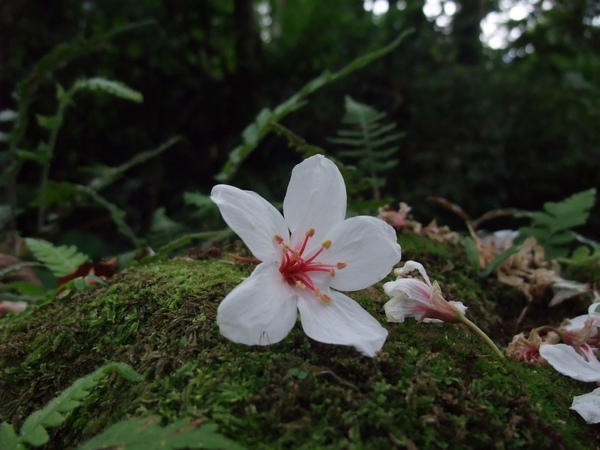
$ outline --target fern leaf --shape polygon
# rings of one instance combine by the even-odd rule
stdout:
[[[387,114],[378,111],[368,105],[360,103],[347,96],[345,100],[346,113],[342,122],[352,128],[337,131],[338,137],[327,139],[331,142],[346,147],[337,153],[340,158],[353,158],[358,168],[358,173],[361,178],[368,181],[371,187],[374,200],[378,200],[380,196],[379,188],[385,186],[385,179],[380,174],[396,166],[398,161],[392,157],[397,153],[399,147],[391,144],[395,143],[404,135],[393,131],[397,128],[395,123],[385,124],[381,123]]]
[[[544,212],[533,213],[533,218],[534,224],[545,226],[554,231],[568,229],[585,224],[589,216],[589,211],[594,205],[595,201],[596,189],[589,189],[589,190],[574,194],[560,202],[548,202],[544,204]]]
[[[548,202],[544,204],[544,210],[527,214],[532,220],[531,225],[520,229],[519,232],[522,237],[533,236],[543,246],[546,252],[546,257],[550,260],[559,257],[566,257],[571,243],[576,240],[576,235],[572,230],[572,228],[585,224],[589,216],[590,210],[595,203],[596,189],[593,188],[573,195],[559,202]]]
[[[143,102],[143,97],[141,93],[132,89],[120,82],[98,77],[87,79],[77,81],[75,85],[76,90],[82,90],[101,91],[120,98],[138,103]]]
[[[212,424],[201,425],[201,421],[191,421],[187,419],[179,420],[165,427],[158,425],[158,418],[152,418],[144,419],[136,418],[120,422],[113,425],[81,446],[76,450],[94,450],[110,448],[118,448],[122,450],[164,450],[187,449],[215,449],[242,450],[243,447],[217,432],[216,425]]]
[[[87,256],[77,251],[76,247],[72,246],[56,246],[49,242],[41,239],[27,238],[25,240],[28,247],[37,259],[46,265],[53,273],[56,277],[63,277],[73,272],[82,264],[90,260]]]
[[[60,395],[51,401],[43,408],[31,414],[25,421],[20,431],[19,442],[26,443],[35,446],[41,446],[49,441],[49,436],[46,428],[55,427],[62,424],[66,420],[66,415],[79,406],[82,399],[86,397],[91,389],[95,386],[104,378],[112,372],[116,371],[127,380],[132,381],[140,381],[144,378],[137,373],[134,369],[127,365],[122,363],[109,363],[91,374],[78,379]]]

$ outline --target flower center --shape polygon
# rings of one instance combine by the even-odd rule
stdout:
[[[304,254],[309,240],[314,236],[315,230],[312,228],[306,232],[303,243],[293,250],[284,240],[281,236],[277,235],[274,236],[275,241],[283,247],[283,256],[279,270],[285,280],[291,285],[295,285],[302,289],[308,289],[314,293],[318,298],[327,303],[331,302],[331,297],[321,292],[315,285],[310,274],[321,273],[327,273],[334,278],[336,269],[340,270],[347,266],[344,262],[339,262],[335,265],[322,263],[315,260],[321,253],[331,247],[331,241],[327,240],[322,243],[320,248],[312,254]]]

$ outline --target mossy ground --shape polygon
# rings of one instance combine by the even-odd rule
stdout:
[[[593,390],[591,385],[574,382],[548,368],[537,368],[510,361],[500,361],[476,338],[458,325],[416,323],[386,324],[390,333],[383,350],[374,359],[362,357],[354,349],[317,343],[304,335],[299,324],[280,344],[263,347],[247,347],[227,341],[219,334],[215,319],[218,302],[251,271],[251,265],[234,265],[213,260],[196,261],[177,259],[129,270],[115,276],[108,286],[51,303],[0,328],[0,419],[19,427],[28,414],[42,406],[77,379],[108,361],[126,362],[145,375],[146,381],[134,385],[116,376],[98,386],[63,426],[55,430],[47,449],[68,449],[106,428],[110,424],[131,416],[160,415],[166,423],[178,417],[201,418],[218,424],[223,433],[249,448],[339,449],[440,448],[546,448],[585,449],[596,448],[600,427],[588,425],[569,409],[573,397]],[[439,279],[445,294],[469,305],[468,316],[504,346],[511,334],[511,310],[518,312],[523,301],[519,294],[489,279],[479,279],[472,274],[458,248],[445,247],[407,234],[401,237],[405,261],[412,258],[424,262],[432,278]],[[381,285],[351,295],[385,324]]]

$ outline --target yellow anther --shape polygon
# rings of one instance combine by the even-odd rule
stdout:
[[[329,272],[331,277],[334,277],[335,275],[335,271],[332,267]]]
[[[302,282],[298,280],[297,282],[296,280],[296,284],[299,288],[304,289],[306,288],[306,285]]]
[[[282,244],[284,241],[284,239],[280,236],[275,234],[274,239],[278,244]]]
[[[330,248],[332,244],[331,240],[327,240],[323,242],[322,245],[323,248],[328,249]]]
[[[310,228],[306,233],[306,236],[309,237],[313,237],[315,233],[315,229],[314,228]]]
[[[337,264],[337,268],[341,270],[342,269],[346,267],[347,265],[346,263],[342,262],[338,262]]]
[[[332,299],[331,298],[330,296],[322,294],[321,296],[320,294],[320,299],[326,303],[330,303]]]

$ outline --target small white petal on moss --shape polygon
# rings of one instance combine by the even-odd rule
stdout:
[[[574,397],[572,404],[570,408],[578,413],[585,419],[588,424],[595,424],[600,423],[600,387],[589,393]]]

